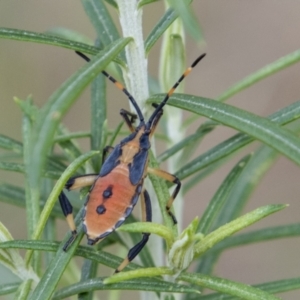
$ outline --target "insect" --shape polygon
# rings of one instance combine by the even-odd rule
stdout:
[[[135,100],[125,87],[104,71],[101,72],[124,93],[132,104],[137,114],[135,114],[123,109],[120,112],[131,133],[113,148],[107,146],[103,151],[103,159],[109,154],[104,161],[99,174],[89,174],[70,178],[65,185],[66,190],[71,190],[88,186],[91,186],[84,208],[82,219],[84,231],[87,236],[87,244],[93,245],[101,241],[117,228],[122,225],[125,220],[131,213],[140,196],[141,198],[143,215],[143,221],[151,222],[152,218],[151,203],[149,195],[147,191],[143,186],[144,180],[148,173],[153,174],[175,184],[176,186],[171,196],[166,204],[166,209],[175,224],[177,223],[176,218],[170,210],[173,202],[179,192],[181,185],[180,180],[174,175],[160,169],[156,169],[148,167],[148,152],[151,146],[150,141],[163,113],[163,108],[172,94],[180,83],[206,54],[202,54],[194,62],[182,75],[166,95],[163,101],[159,104],[154,106],[155,109],[147,122]],[[63,248],[65,252],[68,247],[74,240],[77,234],[72,212],[72,205],[63,191],[62,191],[59,197],[60,204],[63,212],[71,229],[72,235]],[[127,256],[114,272],[119,272],[136,257],[148,241],[150,233],[143,233],[142,240],[130,249]],[[81,52],[75,52],[88,62],[91,60]],[[135,128],[133,124],[138,117],[139,125]]]

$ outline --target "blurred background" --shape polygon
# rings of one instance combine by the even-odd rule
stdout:
[[[186,80],[185,84],[187,93],[214,99],[230,86],[250,74],[268,64],[300,48],[299,30],[300,26],[300,3],[296,1],[270,1],[266,0],[254,1],[229,0],[225,1],[210,1],[194,1],[193,6],[205,37],[206,45],[200,48],[187,36],[187,64],[191,63],[199,54],[205,51],[208,55]],[[21,141],[21,112],[13,100],[14,95],[23,100],[31,94],[36,104],[41,106],[56,89],[84,63],[69,50],[51,46],[0,39],[0,132]],[[282,240],[266,242],[227,251],[222,256],[215,271],[216,275],[248,284],[252,284],[300,276],[300,239],[293,238]],[[25,1],[0,1],[0,27],[5,27],[42,32],[55,27],[65,27],[82,33],[94,40],[95,32],[79,1],[68,0],[60,1],[41,1],[37,0]],[[300,168],[282,156],[264,178],[252,196],[245,210],[247,212],[263,205],[275,203],[290,203],[288,208],[254,225],[250,229],[299,222],[300,217],[299,184]],[[296,64],[260,82],[231,98],[229,103],[262,116],[266,116],[300,99],[300,64]],[[231,161],[209,177],[187,194],[185,201],[185,223],[189,224],[195,216],[195,211],[200,216],[209,201],[222,181],[236,161]],[[80,97],[63,121],[70,131],[87,131],[90,127],[88,90]],[[15,239],[26,239],[25,211],[1,203],[0,220],[10,231]],[[109,100],[108,113],[109,126],[113,127],[120,121],[119,110],[127,105],[123,95],[112,85],[108,85]],[[144,38],[164,12],[162,0],[144,7]],[[226,128],[219,128],[213,134],[209,134],[198,149],[198,155],[233,134],[233,130]],[[160,42],[151,51],[149,58],[149,73],[157,78]],[[22,175],[0,171],[0,181],[22,184]],[[300,290],[284,294],[283,299],[300,299]],[[83,149],[88,150],[90,145],[87,140],[80,140]],[[67,230],[67,226],[61,222],[62,237]],[[0,284],[6,282],[0,274]],[[5,280],[9,280],[9,274],[5,273]],[[112,11],[113,15],[117,19],[116,13]],[[0,270],[6,271],[0,266]]]

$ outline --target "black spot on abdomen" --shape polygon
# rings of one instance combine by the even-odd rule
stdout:
[[[96,212],[99,214],[103,214],[107,211],[106,210],[105,206],[101,204],[102,205],[100,205],[96,208]]]
[[[113,191],[113,186],[111,185],[109,186],[104,190],[102,195],[104,200],[105,200],[111,197],[113,194],[112,189]]]

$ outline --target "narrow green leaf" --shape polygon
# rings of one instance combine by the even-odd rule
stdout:
[[[103,283],[108,285],[109,284],[125,281],[137,278],[150,277],[155,277],[165,275],[174,275],[174,271],[167,267],[157,267],[153,268],[144,268],[128,271],[117,273],[110,277],[104,278]]]
[[[25,172],[25,168],[23,164],[16,163],[10,162],[0,162],[0,169],[2,170],[16,172],[20,173],[24,173]],[[61,173],[54,171],[50,170],[46,170],[44,174],[42,175],[48,178],[54,179],[58,179]]]
[[[175,283],[161,281],[148,278],[144,279],[129,280],[125,282],[113,283],[108,285],[103,283],[106,278],[95,278],[86,281],[75,284],[60,290],[55,293],[52,299],[55,300],[63,299],[82,292],[86,292],[100,290],[134,290],[158,292],[186,293],[198,293],[197,290],[186,285],[179,284]]]
[[[23,149],[22,143],[4,135],[0,134],[0,148],[13,151],[17,153],[22,153]]]
[[[91,137],[91,133],[89,132],[85,132],[81,131],[83,132],[76,132],[68,133],[56,136],[54,139],[54,143],[61,142],[70,141],[68,140],[84,138],[89,138]]]
[[[150,50],[169,27],[178,17],[177,13],[173,8],[169,8],[162,17],[156,24],[147,37],[145,43],[145,51],[146,55],[148,55],[150,51]],[[184,0],[185,4],[183,5],[188,5],[193,1],[189,0]],[[198,24],[197,27],[199,27]]]
[[[15,295],[15,299],[22,300],[27,300],[28,298],[28,296],[32,288],[32,283],[33,283],[32,279],[28,279],[28,280],[23,281],[21,285],[19,286],[17,291]]]
[[[298,50],[283,57],[282,57],[274,62],[265,66],[259,70],[251,74],[242,80],[235,84],[223,93],[216,99],[219,101],[225,101],[237,93],[251,86],[257,82],[269,76],[274,74],[287,67],[300,61],[300,50]]]
[[[219,213],[218,218],[212,228],[217,228],[229,222],[241,214],[241,212],[255,187],[261,182],[262,178],[273,164],[278,154],[278,152],[266,146],[264,146],[254,153],[254,154],[235,183],[235,187],[233,188],[226,204]],[[213,266],[219,257],[221,252],[203,255],[201,262],[197,268],[197,272],[208,274],[212,271]]]
[[[76,250],[74,255],[89,259],[98,263],[109,267],[115,269],[120,265],[123,260],[123,258],[118,257],[110,253],[103,251],[97,251],[95,248],[87,246],[78,246]],[[12,240],[12,241],[0,243],[0,249],[14,248],[21,249],[33,250],[38,251],[46,251],[57,252],[59,247],[61,243],[51,241],[29,240]],[[124,270],[134,270],[142,267],[132,262]]]
[[[183,179],[211,164],[212,163],[233,153],[242,147],[253,141],[253,138],[245,134],[239,133],[212,148],[205,153],[199,156],[181,168],[176,174],[180,179]],[[280,110],[273,114],[268,117],[270,121],[275,122],[281,125],[284,125],[293,121],[300,117],[300,101],[298,101]]]
[[[263,242],[275,239],[284,238],[296,237],[300,236],[300,223],[295,224],[285,225],[280,226],[265,228],[245,233],[230,237],[227,239],[221,242],[211,250],[215,252],[222,251],[229,248],[250,244],[252,243]]]
[[[55,256],[47,267],[47,268],[36,287],[32,294],[31,299],[40,300],[45,300],[52,299],[52,296],[61,277],[73,255],[83,236],[82,225],[78,229],[78,234],[76,238],[72,244],[68,247],[68,251],[63,251],[62,247],[67,241],[70,237],[69,233],[60,246]]]
[[[227,156],[226,158],[220,159],[215,162],[211,163],[210,165],[206,167],[201,171],[197,173],[184,183],[184,185],[182,188],[182,190],[183,194],[184,194],[190,190],[202,180],[214,172],[214,171],[219,170],[220,167],[226,162],[227,162],[229,157]]]
[[[45,33],[50,35],[53,36],[53,35],[56,36],[60,37],[64,39],[71,40],[80,43],[92,46],[94,44],[92,40],[86,36],[80,33],[70,29],[62,27],[53,27],[55,28],[48,29]]]
[[[178,14],[171,8],[169,8],[165,13],[163,17],[158,21],[148,36],[145,41],[145,51],[146,55],[148,55],[151,49],[159,38],[161,37],[166,30],[175,20],[178,16]]]
[[[10,162],[0,162],[0,169],[2,170],[15,172],[24,173],[25,169],[24,165],[22,164]]]
[[[1,202],[5,202],[11,205],[15,205],[20,207],[25,208],[26,204],[25,203],[25,191],[24,189],[14,185],[6,184],[0,184],[0,200]],[[51,216],[54,217],[59,217],[57,218],[65,219],[60,206],[57,203],[51,212]],[[42,208],[44,207],[45,203],[44,199],[41,200],[40,207]],[[74,209],[77,210],[76,206]]]
[[[9,28],[0,28],[0,38],[15,40],[28,42],[32,42],[52,45],[86,53],[88,54],[95,55],[100,51],[104,49],[102,49],[92,46],[74,41],[65,39],[60,37],[47,34],[38,33],[29,31],[20,30]],[[116,57],[114,57],[114,61],[123,66],[124,66],[124,62]]]
[[[197,113],[204,116],[245,133],[259,140],[275,149],[293,161],[300,165],[300,141],[294,134],[267,119],[238,108],[222,103],[210,99],[206,99],[198,97],[179,94],[175,94],[170,101],[171,105]],[[152,98],[156,103],[160,103],[164,97],[160,96],[157,96]]]
[[[107,120],[106,111],[106,78],[101,74],[92,82],[91,95],[91,150],[97,150],[104,149],[106,141],[106,118]],[[103,159],[102,154],[102,150],[100,155],[93,158],[93,165],[94,171],[99,172],[100,168]]]
[[[285,205],[268,205],[259,208],[222,226],[217,229],[206,236],[199,242],[195,246],[195,256],[198,257],[202,255],[214,245],[219,242],[225,238],[246,227],[247,227],[263,218],[271,214],[281,210],[287,206]]]
[[[33,239],[39,239],[41,235],[47,221],[56,202],[58,197],[64,186],[67,181],[82,164],[87,160],[99,152],[94,151],[90,151],[74,160],[61,176],[55,185],[45,204],[40,216],[38,224],[36,224],[36,228],[33,235]],[[26,263],[29,263],[30,259],[31,259],[32,251],[29,251],[26,255]]]
[[[142,6],[149,4],[154,3],[152,2],[157,2],[160,0],[142,0],[140,1],[139,1],[138,6],[139,10]]]
[[[97,35],[100,40],[102,45],[108,45],[120,38],[120,36],[114,22],[113,21],[108,10],[107,9],[103,1],[91,0],[81,0],[86,13],[89,17],[91,22],[95,29],[97,33]]]
[[[17,282],[15,283],[11,283],[0,285],[0,295],[5,295],[10,294],[16,292],[21,283],[22,282]]]
[[[196,274],[187,273],[179,275],[179,279],[201,287],[208,288],[212,290],[238,297],[239,299],[250,300],[259,300],[257,299],[266,300],[279,300],[279,298],[275,296],[256,288],[252,287],[248,285],[221,278],[204,275],[195,273]]]
[[[25,268],[25,264],[23,259],[17,250],[8,248],[2,248],[4,249],[0,251],[0,263],[7,267],[7,268],[21,279],[24,280],[32,279],[36,282],[38,282],[38,278],[36,274],[34,272],[31,267]],[[1,245],[7,242],[11,242],[13,239],[10,233],[6,227],[0,222],[0,245]]]
[[[248,155],[240,160],[231,171],[222,183],[213,197],[209,203],[200,220],[198,228],[198,232],[200,232],[205,235],[209,232],[213,223],[218,215],[218,213],[224,205],[231,191],[234,186],[236,181],[247,164],[251,156],[252,155]]]
[[[126,224],[124,225],[119,228],[118,227],[118,231],[132,232],[136,232],[145,233],[143,232],[152,233],[158,235],[165,239],[168,246],[169,247],[172,245],[173,241],[173,234],[171,230],[165,226],[160,224],[157,224],[149,222],[134,222],[136,223]]]
[[[112,6],[113,7],[117,9],[118,9],[118,7],[117,3],[113,0],[105,0],[105,2],[106,2]]]
[[[300,289],[300,277],[296,277],[298,278],[294,278],[281,280],[254,285],[252,287],[257,288],[269,293],[275,294]],[[201,300],[238,300],[238,298],[228,295],[217,293],[212,293],[214,294],[205,295],[201,297]]]
[[[168,149],[157,157],[157,161],[160,163],[166,160],[178,152],[183,149],[189,149],[189,148],[194,146],[195,143],[201,141],[203,137],[204,137],[206,133],[210,132],[213,128],[207,128],[207,131],[203,131],[199,132],[197,131],[194,133],[183,139],[183,140],[176,144],[172,147]],[[184,155],[184,157],[190,157],[185,155]]]
[[[199,25],[195,15],[191,7],[190,6],[190,1],[184,1],[168,0],[169,3],[171,7],[175,10],[182,20],[187,31],[196,42],[199,43],[203,41],[203,36]]]
[[[172,219],[168,213],[167,212],[166,208],[166,204],[169,198],[170,198],[170,194],[167,185],[165,181],[152,174],[149,174],[149,176],[157,197],[164,222],[165,225],[172,231],[174,236],[176,237],[178,235],[177,228],[174,224]],[[159,168],[158,164],[155,160],[152,152],[150,152],[150,159],[149,166],[154,169]]]
[[[68,159],[69,162],[73,161],[75,159],[81,155],[82,155],[82,153],[76,141],[70,140],[65,140],[63,141],[61,140],[57,142],[58,144],[62,149]],[[58,134],[61,135],[68,134],[68,130],[61,124],[60,124],[57,131],[58,131]],[[84,171],[83,167],[79,172],[84,172]],[[63,171],[65,169],[64,167]]]
[[[97,275],[97,271],[98,263],[95,262],[88,259],[85,259],[81,270],[81,274],[80,283],[83,284],[88,280],[96,277]],[[83,292],[78,292],[78,300],[92,300],[93,298],[93,291],[81,291]]]

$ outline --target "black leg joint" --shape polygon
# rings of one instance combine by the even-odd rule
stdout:
[[[129,250],[128,255],[128,260],[131,261],[136,257],[145,245],[147,242],[149,238],[150,233],[144,233],[143,236],[142,240],[135,246],[131,249]]]
[[[65,217],[70,214],[72,214],[73,209],[71,204],[63,191],[62,191],[59,196],[59,200],[63,213]]]
[[[146,217],[146,222],[151,222],[152,220],[152,211],[151,200],[149,195],[147,191],[148,190],[144,190],[144,195],[145,205],[146,213],[145,211]]]
[[[71,190],[69,189],[74,185],[75,181],[75,177],[72,177],[66,182],[65,187],[67,190]]]

